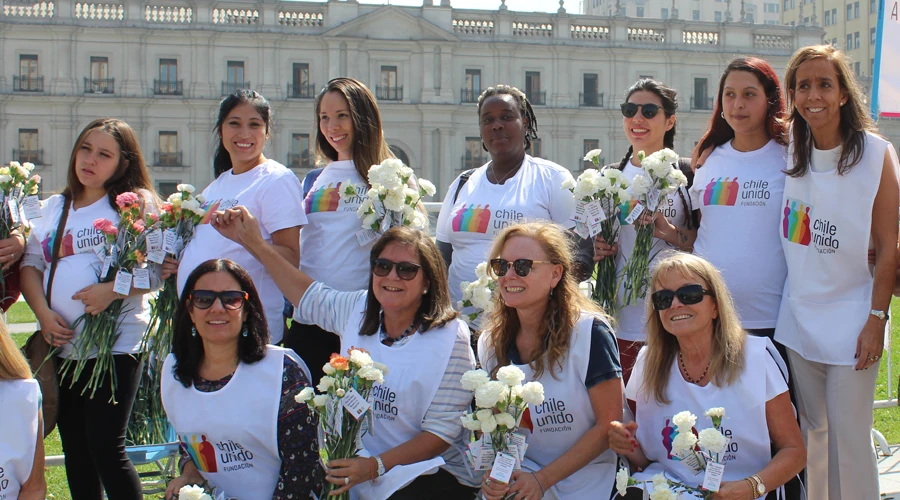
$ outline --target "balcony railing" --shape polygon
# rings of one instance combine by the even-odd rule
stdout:
[[[183,95],[183,80],[172,81],[166,80],[154,80],[153,86],[154,94],[157,95]]]
[[[308,99],[315,98],[316,96],[315,84],[304,84],[288,82],[287,85],[287,96],[290,98],[301,98]]]
[[[240,82],[222,81],[222,96],[233,94],[239,90],[247,89],[248,90],[252,88],[249,81],[244,82]]]
[[[44,76],[34,77],[27,77],[17,76],[13,75],[13,90],[17,92],[43,92],[44,86]]]
[[[591,93],[579,92],[579,105],[583,107],[604,107],[604,93],[596,93],[598,92]]]
[[[476,103],[482,91],[481,89],[463,88],[460,92],[461,99],[460,100],[461,103]]]
[[[99,79],[95,79],[84,77],[84,92],[87,94],[91,93],[98,94],[115,94],[114,85],[114,78]]]
[[[43,149],[31,150],[18,150],[14,149],[12,152],[12,158],[16,161],[23,163],[29,162],[38,165],[43,165]]]
[[[526,94],[527,98],[529,102],[533,105],[546,105],[546,91],[532,91],[527,93]]]
[[[403,97],[403,86],[387,87],[382,86],[378,85],[380,86],[376,86],[376,97],[378,100],[393,101],[402,101]]]
[[[714,99],[711,97],[702,96],[700,97],[691,96],[691,110],[709,110],[713,109],[713,103]]]
[[[468,170],[480,167],[486,163],[486,158],[482,156],[463,155],[461,159],[462,170]]]
[[[287,153],[287,166],[290,168],[312,168],[313,165],[310,157],[308,153]]]
[[[159,151],[154,151],[153,165],[158,166],[183,166],[182,159],[182,151],[173,152]]]

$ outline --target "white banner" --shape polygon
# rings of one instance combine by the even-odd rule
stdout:
[[[882,0],[878,31],[876,50],[875,73],[874,77],[877,87],[877,104],[873,103],[880,111],[880,115],[885,117],[900,118],[900,64],[897,63],[900,59],[900,0]]]

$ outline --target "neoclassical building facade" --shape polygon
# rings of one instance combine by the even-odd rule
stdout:
[[[97,116],[116,116],[129,122],[136,131],[160,192],[170,192],[179,181],[204,186],[212,180],[213,128],[219,99],[236,88],[253,88],[270,99],[276,120],[265,154],[294,169],[301,177],[313,164],[315,132],[314,96],[329,79],[345,75],[363,80],[378,96],[387,140],[398,155],[443,192],[459,172],[488,160],[480,142],[475,101],[482,89],[499,82],[516,86],[527,93],[536,110],[540,138],[531,152],[580,172],[584,150],[602,148],[604,161],[618,160],[627,148],[618,107],[625,89],[642,75],[661,79],[679,90],[677,151],[687,155],[706,127],[721,70],[737,54],[764,56],[781,73],[791,53],[801,46],[822,42],[821,28],[567,14],[564,7],[556,14],[454,9],[448,0],[416,7],[365,5],[350,1],[309,2],[262,0],[203,2],[191,0],[121,0],[117,3],[2,0],[0,29],[0,159],[36,162],[46,193],[62,188],[73,143],[80,129]]]

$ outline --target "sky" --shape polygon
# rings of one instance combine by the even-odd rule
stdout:
[[[528,12],[549,12],[556,13],[559,7],[559,0],[507,0],[506,4],[509,10]],[[453,8],[468,9],[496,10],[501,4],[501,0],[451,0],[451,4]],[[424,0],[359,0],[360,3],[367,4],[385,4],[409,6],[421,6]],[[566,10],[571,14],[580,13],[581,0],[566,0],[565,5]]]

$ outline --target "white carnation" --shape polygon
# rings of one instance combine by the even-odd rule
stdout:
[[[477,265],[475,269],[475,273],[477,278],[483,278],[490,279],[490,276],[488,274],[488,262],[482,262]]]
[[[544,399],[544,388],[540,382],[529,382],[524,384],[521,395],[523,400],[527,403],[533,405],[539,405],[543,403]]]
[[[364,379],[380,384],[384,384],[384,378],[382,372],[373,366],[364,366],[357,372],[358,376]]]
[[[481,431],[484,433],[490,433],[496,430],[498,424],[496,418],[492,415],[483,420],[479,419],[481,426]]]
[[[327,405],[330,401],[330,397],[326,394],[319,394],[314,397],[312,401],[315,407],[322,407]]]
[[[672,418],[672,422],[676,427],[679,433],[683,433],[690,432],[696,423],[697,417],[689,411],[683,411],[678,413]]]
[[[697,437],[691,432],[680,432],[680,430],[672,442],[672,454],[676,456],[681,456],[684,454],[693,450],[697,443]]]
[[[379,220],[379,216],[375,213],[370,213],[364,216],[362,223],[365,228],[372,228]]]
[[[493,292],[488,286],[476,286],[473,290],[471,301],[474,306],[485,311],[493,308]],[[476,282],[477,285],[480,282]]]
[[[595,191],[594,186],[591,180],[577,182],[573,192],[573,196],[578,200],[583,200],[584,198],[588,198],[593,197]]]
[[[362,350],[356,349],[352,349],[350,352],[350,361],[360,367],[364,367],[373,365],[373,361],[370,355]]]
[[[389,371],[389,368],[385,365],[376,361],[377,362],[373,362],[373,366],[374,368],[379,370],[384,376],[388,375]]]
[[[422,191],[424,191],[425,195],[429,196],[433,196],[436,192],[436,188],[433,183],[425,179],[418,179],[418,184]]]
[[[183,184],[179,184],[176,186],[176,190],[180,192],[186,192],[190,194],[193,194],[196,190],[194,186],[190,184],[184,183]]]
[[[656,154],[658,154],[663,158],[666,163],[671,164],[679,162],[679,156],[672,150],[668,148],[664,148],[664,149],[657,152]]]
[[[336,370],[330,363],[326,363],[323,367],[323,372],[327,375],[333,375],[335,372],[336,374]]]
[[[15,168],[15,170],[19,177],[25,178],[29,175],[30,171],[21,166],[19,166]]]
[[[305,403],[313,398],[315,394],[311,387],[305,387],[302,391],[295,396],[295,401],[298,403]]]
[[[647,194],[653,185],[653,181],[648,177],[642,174],[637,174],[632,182],[631,189],[636,198]]]
[[[344,397],[346,393],[344,389],[340,388],[338,388],[335,392],[336,397],[340,398]]]
[[[394,189],[389,191],[383,202],[386,209],[393,211],[402,211],[403,207],[405,204],[405,196],[402,190]]]
[[[194,197],[198,202],[202,204],[206,202],[207,201],[205,196],[201,193],[199,193]]]
[[[507,428],[505,430],[513,430],[516,426],[516,422],[512,415],[505,412],[498,413],[494,417],[498,426]]]
[[[724,407],[715,407],[709,409],[705,412],[705,416],[712,418],[724,418],[726,412]]]
[[[561,186],[564,189],[571,191],[576,187],[576,183],[574,179],[570,178],[564,181]]]
[[[486,370],[480,369],[477,370],[470,370],[464,373],[461,379],[461,384],[463,388],[470,391],[474,391],[491,380]]]
[[[35,165],[33,163],[29,162],[25,162],[22,166],[26,171],[30,173],[31,172],[35,169]]]
[[[505,400],[508,395],[508,387],[497,381],[489,381],[476,389],[475,392],[476,406],[480,408],[494,408],[501,400]]]
[[[428,217],[424,214],[417,210],[413,212],[412,217],[409,222],[410,227],[421,230],[426,228],[428,224]]]
[[[699,432],[699,443],[701,447],[712,453],[720,453],[724,450],[728,443],[728,440],[721,432],[714,428],[706,428]]]
[[[687,179],[685,175],[681,170],[677,169],[672,169],[667,179],[668,184],[672,187],[682,187],[687,185]]]
[[[523,371],[517,367],[512,365],[508,365],[500,368],[497,373],[497,380],[510,387],[521,384],[525,377],[525,375]]]
[[[609,179],[603,176],[599,176],[595,178],[594,182],[595,192],[604,192],[610,189],[612,185]]]
[[[650,493],[650,500],[678,500],[678,494],[675,493],[667,487],[659,489],[654,488],[653,492]]]
[[[630,200],[631,196],[629,192],[626,188],[620,188],[618,191],[617,196],[619,201],[621,202],[626,200]]]
[[[583,161],[590,161],[594,162],[595,160],[599,161],[599,157],[603,150],[599,149],[594,149],[590,151],[584,156]]]
[[[11,181],[12,179],[13,178],[9,175],[2,174],[1,176],[0,174],[0,183],[7,183]]]
[[[617,472],[616,477],[616,487],[617,491],[620,495],[624,497],[627,492],[628,481],[629,477],[628,472],[624,467]]]
[[[469,430],[476,431],[481,431],[481,423],[474,419],[472,414],[465,414],[460,417],[462,422],[463,427]]]
[[[179,500],[212,500],[212,498],[206,493],[202,487],[195,485],[186,485],[179,490],[178,495]]]
[[[21,166],[21,164],[17,161],[11,161],[9,165],[9,168],[17,168]]]
[[[173,207],[177,208],[181,206],[182,204],[182,194],[179,192],[175,192],[177,193],[174,193],[168,197],[167,201],[172,204]]]
[[[200,210],[200,204],[194,199],[190,199],[183,201],[181,206],[182,210],[195,211]]]
[[[664,474],[657,474],[650,479],[654,489],[668,489],[669,484],[667,479],[665,478]]]
[[[330,376],[324,376],[320,379],[320,383],[316,387],[319,392],[325,393],[334,386],[335,382],[335,378]]]

